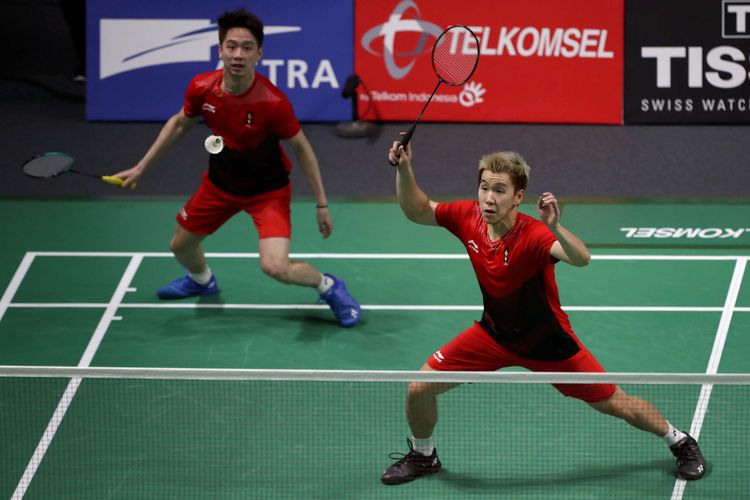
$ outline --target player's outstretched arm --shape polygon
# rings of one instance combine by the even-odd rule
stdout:
[[[559,260],[578,267],[587,266],[591,259],[590,253],[584,242],[579,238],[560,224],[561,212],[555,196],[552,193],[546,192],[542,194],[537,202],[537,212],[540,218],[549,228],[557,238],[557,242],[553,244],[550,250],[551,255]]]
[[[148,168],[176,144],[180,141],[187,131],[198,121],[198,117],[189,117],[185,115],[182,109],[174,115],[165,123],[156,139],[144,156],[135,166],[112,175],[123,180],[122,188],[126,188],[140,177],[144,172]]]
[[[388,155],[389,163],[396,166],[397,173],[396,180],[397,195],[402,210],[409,220],[423,225],[438,225],[435,216],[435,208],[438,204],[431,200],[417,184],[412,167],[412,155],[411,144],[407,144],[406,148],[402,147],[399,141],[394,141]]]

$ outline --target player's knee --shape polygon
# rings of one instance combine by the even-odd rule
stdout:
[[[411,382],[408,387],[408,397],[413,400],[431,396],[433,395],[432,384],[423,382]]]
[[[620,416],[621,411],[618,407],[609,400],[605,400],[607,401],[600,402],[596,404],[590,405],[595,409],[601,413],[612,416]]]
[[[186,245],[184,240],[175,235],[170,241],[169,246],[173,254],[179,254],[183,252],[187,249],[187,245]]]
[[[267,275],[279,281],[286,282],[288,277],[288,263],[283,262],[279,261],[261,261],[261,267],[262,271]]]
[[[600,412],[611,416],[627,420],[634,418],[636,412],[634,407],[635,399],[621,392],[617,392],[611,397],[604,401],[591,405]]]
[[[622,404],[622,394],[615,392],[611,397],[605,400],[594,403],[590,403],[591,407],[604,414],[619,417],[622,413],[624,408]]]

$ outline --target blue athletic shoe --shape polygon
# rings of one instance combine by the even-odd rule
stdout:
[[[324,293],[320,295],[320,299],[328,304],[336,318],[341,326],[348,327],[353,326],[360,321],[361,315],[361,308],[358,302],[349,294],[344,281],[330,274],[324,274],[335,282],[330,289]]]
[[[178,299],[195,296],[216,294],[220,291],[213,273],[208,283],[204,285],[199,284],[188,275],[179,278],[162,287],[157,290],[157,296],[161,299]]]

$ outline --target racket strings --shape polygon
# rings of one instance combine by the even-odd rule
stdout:
[[[444,82],[450,85],[461,85],[469,79],[475,70],[479,57],[479,43],[473,32],[462,26],[456,26],[445,31],[435,45],[432,56],[433,68],[438,77]]]
[[[67,171],[70,171],[74,162],[73,158],[65,154],[59,153],[47,153],[36,157],[24,163],[23,168],[24,173],[32,177],[45,178],[55,176]]]
[[[432,50],[432,63],[434,72],[438,78],[438,82],[429,98],[422,108],[415,122],[406,133],[401,136],[400,145],[406,147],[414,133],[416,128],[433,97],[442,83],[454,86],[462,85],[471,78],[477,66],[480,54],[478,38],[470,29],[462,25],[455,25],[447,29],[438,37]],[[396,162],[390,161],[395,166]]]

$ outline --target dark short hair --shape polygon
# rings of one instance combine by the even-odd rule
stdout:
[[[262,21],[256,16],[243,8],[237,10],[224,12],[218,19],[219,33],[219,40],[221,45],[228,31],[233,28],[247,28],[257,40],[259,48],[263,46],[264,28]]]

